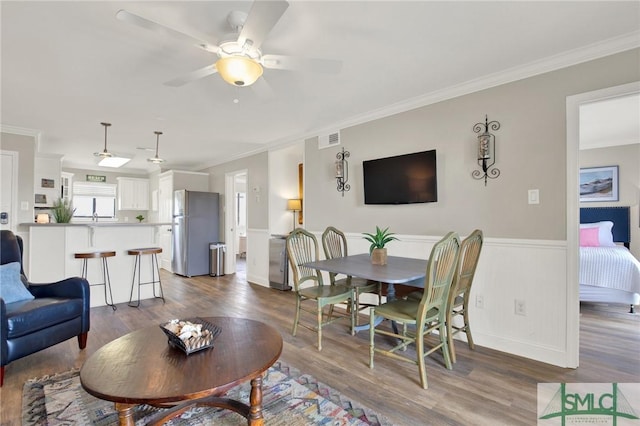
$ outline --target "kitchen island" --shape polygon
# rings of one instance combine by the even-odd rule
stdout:
[[[158,234],[161,226],[171,226],[171,223],[87,222],[77,223],[51,223],[47,224],[29,223],[20,224],[21,229],[28,230],[29,238],[25,241],[26,273],[32,283],[52,282],[73,276],[82,276],[82,260],[74,258],[74,254],[80,252],[105,251],[115,251],[117,256],[108,258],[109,273],[114,304],[129,302],[130,297],[135,256],[128,255],[127,250],[146,247],[159,247]],[[103,283],[101,264],[99,259],[88,259],[88,279],[91,284]],[[91,307],[106,305],[103,286],[93,286],[91,290]],[[151,256],[142,256],[141,282],[151,281]],[[153,297],[152,285],[141,286],[141,300]]]

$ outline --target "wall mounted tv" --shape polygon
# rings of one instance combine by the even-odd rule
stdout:
[[[365,204],[403,204],[437,202],[437,185],[436,150],[427,151],[371,160],[363,161],[364,193]]]

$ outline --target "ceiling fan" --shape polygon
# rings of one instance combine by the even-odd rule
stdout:
[[[218,73],[227,83],[239,87],[249,86],[262,76],[263,68],[282,70],[307,70],[328,73],[337,73],[341,68],[341,61],[333,60],[295,57],[262,53],[260,47],[268,34],[276,24],[289,6],[289,2],[282,0],[265,1],[255,0],[248,14],[234,10],[228,14],[227,21],[235,33],[225,35],[217,45],[139,16],[125,10],[119,10],[116,14],[117,19],[155,32],[167,34],[190,43],[201,49],[216,54],[218,58],[215,63],[163,83],[167,85],[177,87],[213,74]]]

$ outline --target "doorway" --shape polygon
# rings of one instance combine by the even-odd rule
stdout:
[[[567,315],[566,340],[568,367],[575,368],[579,366],[579,330],[580,324],[579,285],[579,173],[580,166],[579,161],[580,135],[580,110],[582,105],[622,96],[627,96],[640,92],[640,82],[632,83],[580,94],[567,97],[566,105],[567,125],[567,217],[566,221],[567,225],[567,296],[566,301],[567,307],[566,311]]]
[[[1,162],[0,167],[0,181],[1,185],[0,200],[0,229],[16,232],[18,219],[17,215],[18,169],[18,159],[19,153],[14,151],[0,151]]]
[[[247,190],[248,174],[247,170],[240,170],[225,174],[225,230],[226,254],[225,269],[226,273],[236,273],[238,269],[238,261],[243,265],[246,258],[248,243],[248,215]]]

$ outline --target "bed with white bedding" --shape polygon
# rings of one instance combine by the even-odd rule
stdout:
[[[628,250],[630,239],[629,207],[599,207],[597,208],[580,208],[580,269],[579,276],[581,301],[608,303],[622,303],[630,306],[630,312],[634,313],[634,305],[640,305],[640,263]]]
[[[580,300],[594,302],[623,303],[631,305],[640,305],[640,263],[625,246],[616,247],[580,247],[580,273],[579,277],[580,287]]]

